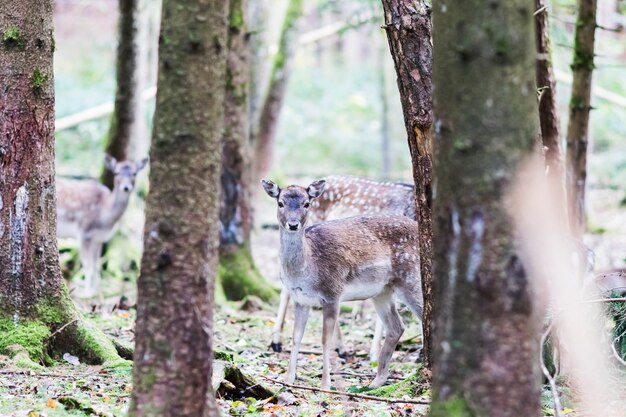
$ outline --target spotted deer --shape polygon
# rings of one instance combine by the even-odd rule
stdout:
[[[281,280],[295,304],[295,319],[293,340],[287,382],[294,383],[298,353],[311,306],[321,306],[323,314],[323,363],[322,388],[330,388],[330,360],[331,344],[335,331],[340,302],[371,299],[385,330],[386,338],[380,353],[377,374],[369,387],[381,387],[388,379],[390,359],[405,328],[395,306],[395,296],[405,303],[421,322],[423,306],[418,264],[418,227],[416,222],[404,216],[387,214],[358,216],[321,223],[305,228],[312,202],[323,194],[326,181],[320,180],[312,183],[306,188],[294,185],[282,189],[272,181],[262,180],[262,184],[267,194],[277,201],[277,215],[280,233]]]
[[[92,297],[99,294],[100,284],[99,260],[103,244],[110,239],[115,231],[117,223],[127,208],[130,196],[135,186],[135,179],[138,172],[146,166],[147,158],[139,162],[127,161],[118,162],[113,156],[105,155],[105,166],[114,173],[114,187],[112,191],[95,180],[56,179],[57,192],[57,237],[62,238],[73,238],[78,240],[80,260],[85,272],[85,284],[79,293],[83,297]]]
[[[308,214],[309,224],[316,224],[324,221],[359,215],[376,214],[384,214],[401,215],[416,220],[415,197],[415,190],[412,184],[397,182],[380,182],[361,177],[334,175],[326,177],[325,192],[317,198],[311,201]],[[272,334],[271,347],[276,353],[282,351],[281,338],[290,297],[288,292],[284,286],[281,292],[279,308]],[[376,328],[369,358],[374,362],[377,358],[382,338],[382,327],[380,321],[376,321]],[[346,352],[338,325],[336,335],[336,349],[341,357],[346,357]]]

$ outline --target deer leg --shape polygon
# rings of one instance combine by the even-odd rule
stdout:
[[[329,389],[331,384],[330,372],[331,373],[330,357],[332,349],[332,340],[337,328],[337,318],[339,311],[339,306],[338,302],[333,304],[326,304],[322,306],[323,314],[323,331],[322,335],[323,355],[323,367],[321,387],[323,389]]]
[[[335,333],[334,332],[335,340],[335,350],[338,354],[339,357],[343,359],[347,359],[347,352],[344,344],[343,341],[342,335],[339,323],[339,320],[336,320]]]
[[[301,304],[295,303],[295,317],[294,321],[293,344],[291,352],[289,367],[287,378],[287,383],[291,384],[295,381],[297,361],[298,354],[309,314],[309,307]]]
[[[391,293],[384,293],[374,298],[374,304],[377,312],[383,324],[385,332],[385,340],[378,359],[378,368],[376,377],[369,386],[371,388],[377,388],[383,385],[388,378],[390,361],[396,346],[404,330],[404,326],[396,308],[394,300]]]
[[[371,362],[376,362],[378,359],[380,351],[381,343],[383,336],[383,324],[380,318],[377,315],[376,319],[375,330],[370,351],[369,356]]]
[[[288,306],[290,297],[287,289],[284,286],[280,295],[280,301],[279,308],[272,334],[271,349],[275,352],[281,352],[282,350],[281,336],[285,321],[286,313]]]
[[[85,280],[83,284],[79,287],[79,295],[82,297],[89,297],[92,295],[89,291],[93,277],[94,267],[91,254],[93,243],[92,239],[85,238],[80,239],[79,255],[80,259],[83,269],[85,276]]]
[[[101,283],[100,267],[99,262],[103,244],[102,242],[93,242],[91,256],[93,257],[92,262],[93,268],[93,273],[92,275],[93,279],[91,283],[91,291],[92,295],[98,295],[100,302],[102,302]]]

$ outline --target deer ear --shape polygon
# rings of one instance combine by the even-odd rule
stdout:
[[[105,154],[105,167],[113,173],[117,164],[117,160],[112,156],[108,154]]]
[[[324,191],[326,180],[322,179],[314,182],[310,184],[307,188],[307,192],[310,198],[316,198],[320,196]]]
[[[278,198],[278,197],[280,193],[280,189],[277,184],[270,180],[268,180],[262,179],[261,182],[264,189],[269,196],[273,198]]]
[[[144,158],[136,164],[137,170],[137,172],[141,171],[147,164],[149,159],[148,158]]]

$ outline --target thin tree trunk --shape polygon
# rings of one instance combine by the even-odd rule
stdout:
[[[383,0],[385,15],[385,28],[390,49],[395,65],[409,147],[412,160],[413,176],[416,187],[416,201],[420,234],[420,261],[421,277],[424,300],[423,331],[423,364],[429,369],[431,362],[431,344],[433,300],[432,291],[432,255],[433,251],[432,212],[432,102],[432,83],[431,79],[432,53],[430,10],[425,2],[408,0]]]
[[[215,401],[210,393],[212,368],[212,327],[214,280],[217,273],[219,229],[219,203],[224,96],[226,69],[228,0],[194,0],[182,5],[174,0],[164,0],[163,17],[160,36],[158,88],[152,147],[152,158],[144,240],[145,244],[138,289],[134,383],[130,416],[218,416]]]
[[[540,416],[538,357],[540,320],[531,293],[529,281],[516,246],[504,196],[521,163],[532,154],[538,133],[535,82],[532,72],[536,56],[533,40],[533,4],[523,0],[487,3],[479,0],[447,0],[434,9],[434,58],[435,106],[437,117],[436,161],[435,234],[435,331],[433,345],[433,400],[430,416]]]
[[[267,175],[273,162],[273,151],[276,133],[280,114],[292,68],[293,60],[298,39],[300,18],[303,11],[303,0],[289,0],[287,10],[281,31],[277,52],[274,58],[267,95],[263,103],[260,113],[260,119],[253,138],[255,146],[255,179],[259,179]]]
[[[221,182],[220,217],[220,281],[227,299],[239,300],[248,295],[255,295],[267,300],[276,295],[272,288],[264,279],[254,264],[250,248],[250,235],[252,226],[251,189],[252,185],[251,150],[249,137],[248,101],[250,66],[247,26],[245,20],[246,0],[230,0],[226,88],[224,108],[225,112],[225,126],[222,140],[223,148]]]
[[[137,118],[137,108],[140,94],[137,87],[139,51],[138,38],[138,0],[119,0],[119,13],[116,76],[116,87],[115,106],[105,148],[105,152],[120,161],[128,159],[129,148],[133,135],[133,128]],[[103,167],[102,178],[103,184],[112,189],[113,185],[113,173]]]
[[[68,352],[79,356],[83,362],[100,363],[120,359],[110,341],[100,332],[92,328],[78,313],[69,297],[60,274],[56,234],[56,218],[54,166],[54,81],[52,61],[54,46],[52,18],[53,5],[51,0],[28,0],[24,1],[0,0],[0,83],[3,87],[0,96],[0,332],[0,354],[21,354],[23,359],[45,364],[52,357]]]
[[[594,43],[596,24],[596,0],[578,0],[578,16],[576,24],[574,46],[574,55],[571,67],[573,71],[573,80],[571,96],[569,106],[569,119],[567,133],[566,177],[571,231],[576,238],[581,239],[585,229],[585,191],[587,170],[586,168],[588,136],[592,75],[594,67]]]
[[[548,175],[553,179],[548,183],[558,188],[552,191],[561,195],[554,200],[565,202],[565,172],[561,145],[560,126],[556,96],[556,83],[553,69],[549,29],[549,11],[546,0],[535,0],[535,39],[537,55],[536,60],[536,83],[539,95],[538,102],[538,107],[542,141],[545,153],[544,157]],[[567,208],[564,204],[562,208],[563,214],[562,219],[567,223]]]

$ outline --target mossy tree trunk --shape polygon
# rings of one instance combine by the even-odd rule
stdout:
[[[589,114],[591,107],[591,92],[592,74],[594,67],[594,42],[596,26],[596,0],[578,0],[578,15],[576,23],[574,45],[574,55],[571,67],[573,71],[573,81],[569,106],[569,117],[567,133],[566,175],[569,211],[569,215],[571,230],[575,238],[581,239],[585,229],[585,191],[587,171],[586,167],[588,140]]]
[[[69,352],[79,356],[84,362],[99,363],[120,359],[110,341],[100,332],[94,329],[79,315],[67,293],[60,272],[56,236],[56,216],[54,166],[54,82],[52,60],[54,45],[52,18],[53,5],[51,0],[28,0],[22,1],[0,0],[0,83],[3,87],[0,98],[0,354],[25,351],[29,354],[22,358],[22,364],[36,366],[38,362],[46,363],[49,356]]]
[[[409,148],[411,155],[414,181],[416,186],[416,201],[420,234],[420,265],[424,304],[423,327],[424,332],[422,353],[425,366],[429,368],[431,363],[432,317],[433,306],[432,285],[432,264],[433,244],[432,211],[432,123],[433,119],[432,106],[432,48],[430,10],[424,1],[398,0],[382,0],[385,13],[385,27],[390,50],[394,61],[402,105]]]
[[[116,90],[115,103],[105,147],[105,152],[120,161],[128,159],[130,144],[133,137],[133,129],[137,123],[138,111],[138,103],[140,96],[138,89],[138,62],[139,58],[138,31],[138,6],[139,0],[118,0],[119,12],[116,75]],[[102,176],[102,183],[113,190],[113,173],[103,167]]]
[[[505,195],[521,163],[531,155],[537,141],[538,127],[534,76],[535,56],[533,37],[533,4],[524,0],[513,0],[506,2],[485,2],[478,0],[443,0],[434,7],[434,85],[436,122],[435,179],[437,192],[434,201],[435,248],[434,281],[435,303],[435,327],[433,347],[433,401],[430,416],[540,416],[538,358],[540,318],[531,294],[530,284],[515,244]]]
[[[255,295],[267,300],[273,297],[275,293],[256,268],[250,250],[250,237],[253,220],[251,202],[252,189],[251,146],[250,141],[248,113],[250,62],[247,27],[245,20],[246,0],[230,0],[228,39],[228,54],[227,58],[224,125],[221,182],[220,217],[220,271],[219,278],[226,297],[230,299],[238,300],[248,295]]]
[[[280,113],[291,73],[299,32],[299,23],[303,10],[304,0],[287,0],[289,1],[279,40],[277,53],[274,58],[267,93],[261,108],[257,127],[253,132],[253,140],[255,145],[254,160],[255,165],[254,180],[258,180],[267,175],[273,162],[273,151]]]
[[[181,3],[174,0],[164,0],[160,38],[158,88],[152,144],[151,186],[146,205],[145,246],[138,285],[138,302],[134,364],[134,388],[130,410],[131,416],[218,416],[215,401],[210,391],[212,370],[212,328],[214,284],[218,263],[220,181],[226,69],[228,0],[197,0]]]

